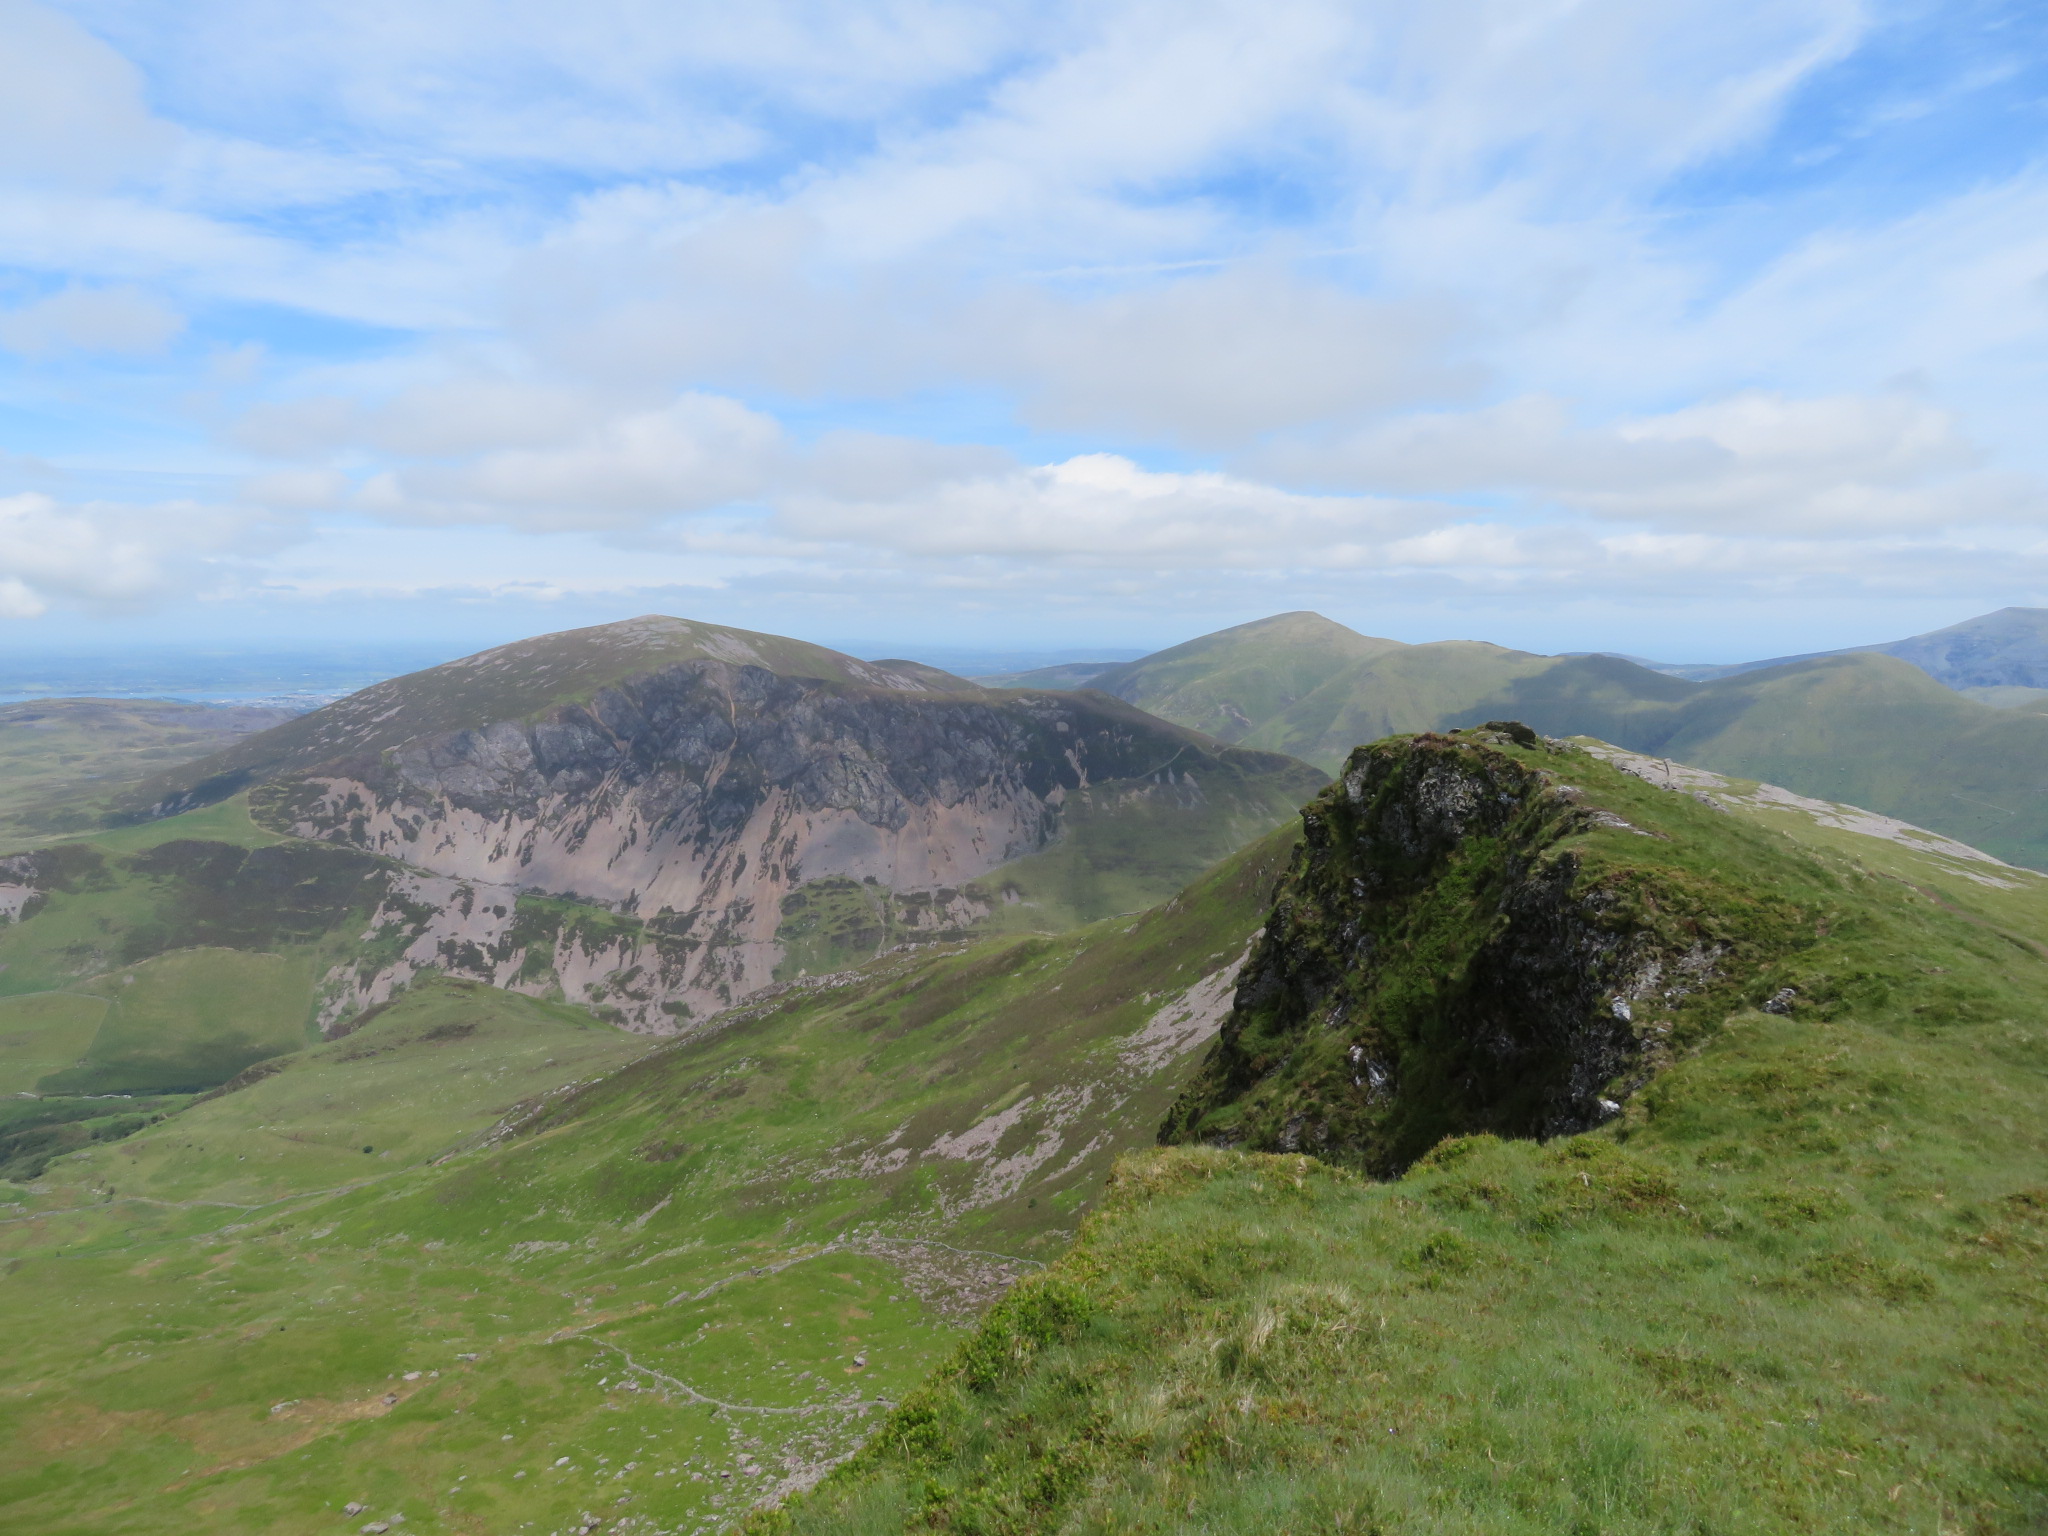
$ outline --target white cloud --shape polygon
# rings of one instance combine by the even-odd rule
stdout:
[[[1007,361],[1006,379],[1024,395],[1029,414],[1051,426],[1073,430],[1119,430],[1212,446],[1241,441],[1271,429],[1371,415],[1390,406],[1472,392],[1483,371],[1448,354],[1458,327],[1448,305],[1423,302],[1396,304],[1370,301],[1330,285],[1305,283],[1277,266],[1258,264],[1106,298],[1074,302],[1027,290],[982,310],[959,363],[964,372],[983,359]]]
[[[153,116],[145,103],[142,75],[130,61],[71,20],[31,0],[0,0],[0,179],[47,185],[103,186],[159,167],[175,145],[176,132]]]
[[[225,463],[251,504],[451,528],[493,553],[493,590],[523,590],[545,540],[582,531],[626,572],[650,550],[770,564],[852,590],[856,573],[1001,593],[1157,593],[1217,571],[1496,590],[1689,581],[1702,594],[1752,581],[1907,583],[2028,569],[2042,507],[2037,352],[2048,326],[2048,173],[2029,167],[1917,184],[1855,206],[1789,187],[1783,155],[1752,184],[1711,182],[1782,125],[1798,93],[1894,17],[1849,0],[1595,0],[1544,9],[1509,0],[1344,0],[763,4],[325,0],[287,8],[198,0],[169,13],[127,0],[0,1],[0,261],[63,291],[0,315],[0,345],[25,354],[162,347],[187,313],[215,355],[262,334],[261,366],[165,391],[155,426],[174,460]],[[140,541],[163,582],[200,579],[169,542]],[[200,449],[191,422],[227,399],[249,408]],[[71,511],[93,527],[141,538],[113,512]],[[332,334],[277,313],[387,328]],[[110,445],[133,427],[109,409],[97,422]]]
[[[207,562],[224,555],[256,555],[264,519],[258,514],[188,502],[130,505],[99,502],[68,503],[38,492],[0,497],[0,608],[12,617],[37,617],[58,602],[102,610],[133,608],[190,591],[202,580]]]
[[[1953,413],[1908,391],[1802,399],[1753,391],[1653,415],[1626,417],[1596,428],[1578,426],[1562,400],[1530,396],[1471,413],[1411,415],[1334,442],[1295,441],[1260,456],[1267,471],[1366,488],[1451,494],[1500,493],[1608,518],[1660,526],[1860,535],[1881,529],[1933,531],[1963,523],[2033,522],[2048,512],[2048,493],[2011,476],[1987,473]]]
[[[260,403],[235,422],[231,435],[239,445],[269,457],[293,458],[339,451],[372,451],[402,458],[448,458],[495,449],[564,446],[605,422],[612,401],[573,386],[506,377],[482,367],[411,381],[372,397],[354,393],[322,392]]]
[[[729,399],[690,393],[659,409],[629,413],[597,424],[559,446],[498,448],[456,465],[421,464],[377,475],[366,485],[357,502],[366,511],[439,520],[510,521],[537,528],[608,526],[706,510],[758,495],[770,485],[785,450],[778,423]]]
[[[68,351],[138,354],[158,352],[184,329],[184,318],[131,287],[88,289],[72,287],[12,310],[0,312],[0,347],[32,358]]]
[[[801,538],[838,542],[925,559],[967,557],[1059,563],[1124,563],[1140,569],[1165,565],[1259,565],[1343,558],[1347,549],[1413,521],[1413,507],[1374,499],[1299,496],[1220,473],[1152,473],[1117,455],[1089,454],[1052,465],[941,483],[922,495],[886,502],[793,496],[784,503],[777,525]]]

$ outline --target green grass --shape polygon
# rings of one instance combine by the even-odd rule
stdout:
[[[801,1531],[1538,1533],[2029,1532],[2048,1521],[2048,992],[2048,890],[2033,876],[1990,889],[1934,858],[1759,812],[1724,814],[1578,758],[1570,780],[1667,842],[1606,827],[1580,835],[1589,881],[1626,865],[1705,875],[1753,901],[1788,903],[1808,923],[1805,941],[1760,952],[1659,1075],[1602,1129],[1549,1142],[1452,1135],[1396,1181],[1379,1184],[1315,1158],[1187,1147],[1136,1156],[1065,1258],[1019,1287],[851,1465],[765,1527]],[[1754,1007],[1783,983],[1800,989],[1789,1016]],[[1273,1069],[1314,1080],[1301,1053]]]
[[[62,1156],[0,1212],[0,1314],[17,1346],[0,1375],[0,1507],[9,1526],[96,1532],[332,1532],[352,1499],[418,1533],[564,1529],[586,1509],[672,1531],[715,1530],[772,1489],[842,1457],[941,1358],[1004,1281],[1064,1247],[1119,1150],[1148,1140],[1189,1061],[1159,1045],[1134,1065],[1125,1055],[1172,1000],[1241,954],[1292,839],[1286,832],[1226,863],[1165,908],[1054,938],[1001,939],[881,960],[849,984],[796,988],[739,1011],[715,1034],[653,1049],[563,1008],[447,982],[426,983],[343,1039],[284,1058],[282,1069],[112,1143]],[[519,1100],[513,1135],[479,1134]]]
[[[413,1533],[580,1531],[585,1511],[639,1532],[709,1532],[870,1444],[787,1517],[804,1531],[2028,1531],[2043,1519],[2043,1218],[2048,1192],[2048,882],[1870,839],[1735,796],[1726,814],[1575,757],[1573,782],[1668,844],[1607,826],[1573,834],[1590,869],[1659,864],[1797,907],[1812,941],[1762,950],[1663,1074],[1602,1131],[1548,1144],[1464,1137],[1384,1185],[1310,1159],[1179,1148],[1137,1156],[1103,1198],[1113,1160],[1148,1143],[1195,1064],[1158,1026],[1245,949],[1295,839],[1275,833],[1159,907],[1057,936],[1006,936],[872,961],[853,977],[764,996],[703,1037],[648,1049],[567,1008],[428,981],[357,1030],[126,1137],[62,1154],[0,1209],[0,1310],[13,1348],[0,1376],[0,1506],[9,1527],[69,1533],[324,1533],[402,1512]],[[1786,980],[1801,988],[1789,1018],[1747,1006]],[[1019,1273],[1027,1280],[977,1329],[986,1300]]]
[[[168,952],[81,984],[79,994],[102,1000],[106,1008],[90,1043],[77,1060],[37,1080],[36,1091],[51,1095],[197,1092],[229,1078],[259,1060],[293,1051],[310,1042],[306,1003],[312,986],[305,964],[283,956],[217,948],[197,948]],[[34,999],[11,999],[17,1006]]]
[[[1363,636],[1311,612],[1284,614],[1217,632],[1103,672],[1086,683],[1166,718],[1207,732],[1219,739],[1292,752],[1296,749],[1259,736],[1260,725],[1289,711],[1337,677],[1344,676],[1368,658],[1402,649],[1399,643]],[[1357,739],[1367,740],[1386,733],[1381,731]]]
[[[72,1067],[85,1056],[111,1007],[106,998],[84,993],[52,992],[0,998],[0,1094],[30,1093],[38,1081],[56,1071]]]
[[[94,827],[107,802],[130,784],[189,760],[206,756],[246,736],[290,718],[289,711],[249,707],[221,708],[153,701],[64,699],[0,705],[0,845],[12,849],[36,846]]]
[[[243,792],[223,801],[176,816],[134,825],[94,830],[88,839],[91,845],[116,855],[128,855],[146,851],[180,839],[194,839],[225,843],[244,848],[270,847],[288,840],[256,824],[250,817],[248,796]]]
[[[1319,786],[1321,775],[1307,768],[1232,775],[1220,763],[1203,777],[1200,800],[1149,781],[1103,784],[1069,798],[1064,808],[1066,828],[1060,841],[1044,852],[1008,863],[969,887],[990,897],[993,911],[976,926],[983,931],[1056,932],[1107,916],[1130,914],[1149,908],[1196,877],[1207,865],[1296,821],[1298,804]]]
[[[464,982],[435,978],[421,983],[343,1038],[256,1063],[247,1083],[197,1104],[173,1122],[101,1154],[91,1175],[67,1171],[62,1178],[97,1178],[129,1195],[172,1201],[202,1197],[255,1205],[309,1190],[321,1190],[417,1164],[486,1129],[518,1104],[571,1082],[616,1068],[644,1053],[649,1046],[576,1010]]]

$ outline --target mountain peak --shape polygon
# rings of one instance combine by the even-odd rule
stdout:
[[[537,679],[558,677],[571,689],[606,685],[640,673],[692,661],[716,661],[739,666],[758,666],[780,675],[898,691],[925,692],[944,674],[915,663],[872,663],[807,641],[666,615],[650,614],[602,625],[564,631],[508,643],[392,682],[407,683],[441,674],[514,672]]]

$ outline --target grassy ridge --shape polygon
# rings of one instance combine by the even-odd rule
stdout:
[[[1098,674],[1087,685],[1139,705],[1148,711],[1231,742],[1251,742],[1261,723],[1278,716],[1334,679],[1347,675],[1362,662],[1403,649],[1397,642],[1368,638],[1313,613],[1296,611],[1204,636]],[[1262,738],[1256,744],[1280,751],[1294,750]]]
[[[2048,1041],[2048,895],[2032,876],[1985,886],[1959,866],[1768,810],[1725,815],[1582,760],[1571,778],[1669,844],[1610,827],[1581,834],[1607,863],[1704,861],[1720,883],[1801,906],[1811,938],[1747,974],[1623,1114],[1597,1130],[1547,1143],[1469,1136],[1444,1142],[1401,1178],[1381,1185],[1307,1157],[1177,1148],[1136,1156],[1066,1258],[1013,1294],[850,1466],[763,1527],[794,1532],[1536,1532],[2037,1531],[2048,1511]],[[1758,1011],[1783,983],[1800,988],[1790,1015]]]

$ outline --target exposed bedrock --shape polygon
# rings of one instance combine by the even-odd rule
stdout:
[[[939,892],[957,906],[959,886],[1057,840],[1071,796],[1136,780],[1162,803],[1198,805],[1220,754],[1264,772],[1288,760],[1230,750],[1106,698],[1067,694],[908,693],[784,675],[764,667],[706,658],[668,667],[529,718],[425,736],[281,777],[254,793],[257,817],[272,828],[388,856],[437,875],[515,891],[567,893],[639,916],[667,937],[662,954],[606,954],[605,963],[661,979],[643,1014],[675,1000],[697,1017],[768,983],[778,961],[783,898],[800,885],[832,878],[868,881],[894,892]]]
[[[1205,1065],[1172,1111],[1161,1136],[1267,1150],[1308,1151],[1383,1174],[1400,1170],[1445,1135],[1485,1131],[1510,1136],[1551,1136],[1586,1129],[1611,1116],[1668,1046],[1673,1016],[1751,964],[1756,946],[1716,911],[1713,886],[1669,867],[1670,841],[1589,803],[1586,788],[1611,771],[1576,749],[1543,746],[1517,727],[1527,745],[1495,730],[1389,739],[1354,751],[1341,775],[1303,814],[1304,840],[1239,980],[1231,1012]]]
[[[440,873],[534,889],[569,891],[646,912],[690,910],[746,872],[781,880],[872,876],[898,890],[958,882],[1044,846],[1057,833],[1060,792],[1085,783],[1090,764],[1135,768],[1114,729],[1075,730],[1074,710],[847,694],[755,667],[698,661],[610,689],[539,719],[422,738],[373,757],[348,759],[283,782],[263,797],[264,820],[302,835],[349,843]]]

